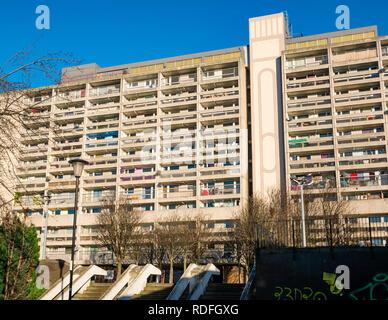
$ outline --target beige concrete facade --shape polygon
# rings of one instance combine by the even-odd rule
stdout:
[[[52,192],[49,209],[48,258],[69,258],[71,244],[75,181],[68,159],[80,157],[90,162],[81,179],[80,205],[76,241],[78,262],[87,263],[91,252],[97,251],[95,219],[100,209],[100,197],[125,195],[130,196],[135,206],[144,211],[143,228],[151,228],[155,220],[176,210],[191,214],[204,213],[215,230],[226,230],[231,227],[234,214],[245,202],[251,193],[265,192],[272,187],[287,189],[297,198],[299,192],[290,177],[314,176],[309,192],[319,194],[328,178],[335,182],[337,196],[353,201],[354,214],[364,216],[388,215],[387,127],[388,119],[388,37],[378,37],[376,27],[351,30],[300,38],[289,38],[285,16],[281,13],[249,20],[249,47],[245,46],[196,54],[105,68],[93,64],[68,68],[63,71],[63,82],[61,86],[39,88],[38,94],[26,98],[41,118],[31,122],[20,142],[25,145],[23,160],[17,169],[20,181],[17,191],[21,202],[15,206],[16,212],[28,207],[30,219],[38,228],[42,246],[44,225],[42,198],[46,191]],[[251,139],[248,143],[249,127]]]
[[[41,248],[43,243],[44,218],[42,202],[45,192],[52,192],[49,209],[48,257],[69,257],[71,244],[73,216],[75,180],[69,159],[79,157],[89,161],[80,180],[80,190],[76,245],[78,249],[78,262],[87,263],[88,253],[96,250],[95,218],[100,210],[101,197],[126,195],[132,199],[134,206],[143,211],[143,229],[152,228],[153,223],[177,210],[185,214],[205,214],[209,221],[209,226],[220,231],[230,228],[236,212],[248,198],[248,157],[247,86],[247,46],[117,67],[112,71],[95,68],[91,73],[88,65],[84,74],[77,74],[77,70],[64,70],[63,84],[55,87],[40,88],[39,94],[25,99],[35,107],[34,113],[40,116],[38,121],[31,121],[29,129],[21,139],[24,146],[22,161],[17,169],[20,180],[17,191],[20,200],[15,207],[16,212],[28,207],[31,222],[40,230]]]
[[[301,177],[311,174],[313,182],[308,188],[310,192],[317,194],[331,181],[336,188],[337,197],[352,201],[353,215],[366,216],[381,216],[388,215],[388,205],[387,129],[388,68],[388,36],[378,37],[376,26],[286,40],[287,47],[282,56],[283,89],[284,121],[287,187],[295,196],[299,193],[297,186],[291,181],[291,177]]]
[[[282,52],[285,48],[286,27],[283,13],[268,16],[249,19],[249,26],[250,50],[250,70],[251,104],[252,166],[252,185],[253,193],[262,193],[273,187],[279,187],[284,184],[284,161],[282,123],[282,111],[281,64],[281,58]]]

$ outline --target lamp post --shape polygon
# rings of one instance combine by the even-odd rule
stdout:
[[[78,196],[79,182],[79,178],[81,177],[84,166],[89,164],[88,162],[82,159],[76,158],[78,159],[73,159],[69,160],[69,163],[73,166],[74,174],[76,181],[75,198],[74,211],[73,226],[72,247],[71,254],[70,271],[69,294],[69,300],[73,299],[72,298],[72,286],[73,280],[74,258],[75,244],[76,228],[76,224],[78,205]]]
[[[43,248],[42,259],[45,260],[46,258],[46,248],[47,242],[48,224],[48,205],[51,199],[51,192],[46,190],[45,189],[44,200],[44,212],[45,220],[44,237]]]
[[[298,184],[301,188],[301,206],[302,226],[302,245],[305,249],[306,245],[306,237],[305,220],[304,201],[304,196],[303,194],[304,190],[304,186],[307,186],[312,184],[312,181],[308,182],[310,183],[305,184],[307,180],[306,181],[306,177],[302,179],[301,180],[293,179],[292,180]],[[310,173],[307,177],[311,177],[311,175]]]

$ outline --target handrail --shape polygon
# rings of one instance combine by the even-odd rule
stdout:
[[[191,293],[192,287],[192,280],[195,279],[193,273],[194,270],[199,267],[196,263],[191,263],[178,281],[166,299],[167,300],[179,300],[182,295],[188,286],[189,286],[189,293]]]
[[[44,293],[39,299],[40,300],[52,300],[65,288],[69,285],[70,277],[70,272],[68,271],[64,276],[56,281],[51,288]],[[78,267],[75,267],[74,271],[77,271],[80,267],[81,266],[76,266]],[[77,276],[78,278],[78,275],[74,274],[75,278]]]
[[[198,300],[200,296],[202,296],[206,289],[210,279],[213,275],[220,275],[220,269],[216,268],[214,264],[207,264],[204,269],[201,273],[202,275],[198,282],[194,291],[189,297],[188,300]]]
[[[120,275],[120,276],[114,283],[114,284],[107,289],[99,299],[100,300],[113,300],[117,295],[124,287],[125,285],[129,283],[130,277],[130,275],[131,271],[138,265],[132,264]]]
[[[95,265],[91,265],[80,275],[76,279],[73,284],[72,291],[72,296],[74,296],[78,291],[82,289],[82,290],[86,289],[86,288],[90,282],[90,280],[93,276],[97,275],[101,275],[105,276],[107,275],[107,271]],[[62,299],[66,301],[69,297],[69,289],[70,288],[66,287],[63,294]],[[58,300],[60,299],[55,299]]]
[[[240,297],[240,300],[249,300],[251,299],[252,291],[253,287],[254,289],[255,284],[254,280],[256,279],[256,265],[255,263],[250,273],[248,280]]]
[[[118,299],[119,300],[130,300],[132,296],[141,292],[145,287],[147,283],[147,280],[150,275],[161,275],[161,270],[150,264],[147,264],[138,271],[136,273],[133,278],[130,277],[128,282],[128,286],[126,290],[122,293]]]

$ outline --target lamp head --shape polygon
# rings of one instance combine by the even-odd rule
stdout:
[[[81,177],[84,166],[90,164],[87,161],[79,158],[75,158],[77,159],[73,159],[69,160],[69,162],[73,167],[74,172],[74,176],[77,178]]]

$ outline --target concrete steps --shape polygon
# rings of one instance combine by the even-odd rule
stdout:
[[[199,300],[240,300],[240,297],[243,291],[245,284],[231,284],[213,283],[209,283],[204,294],[201,296]]]
[[[77,293],[77,294],[73,296],[72,300],[99,300],[99,299],[104,293],[112,284],[113,283],[91,283],[87,289],[82,293]]]
[[[165,300],[173,288],[174,284],[154,283],[147,283],[147,284],[143,291],[140,293],[132,297],[131,300]]]

